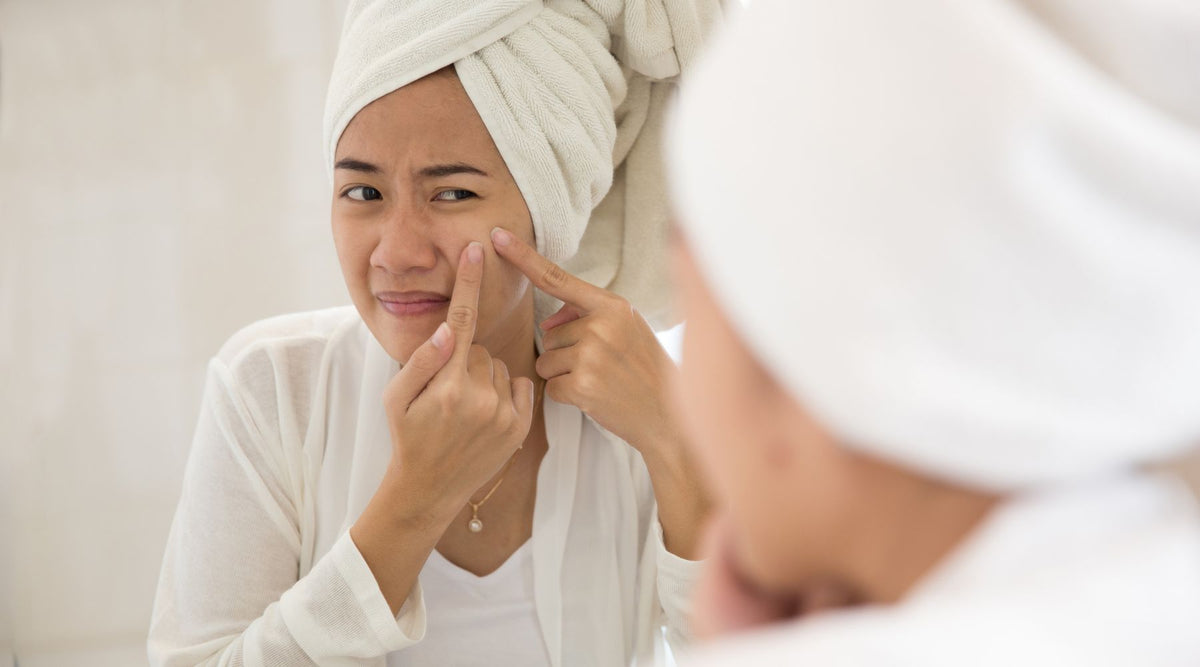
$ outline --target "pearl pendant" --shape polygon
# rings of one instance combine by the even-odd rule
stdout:
[[[483,523],[477,518],[473,518],[468,522],[468,527],[471,532],[476,533],[481,532],[483,528]]]

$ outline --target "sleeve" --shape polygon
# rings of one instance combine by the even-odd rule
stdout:
[[[300,451],[289,452],[280,441],[277,418],[274,425],[262,407],[271,401],[256,402],[219,358],[211,362],[200,416],[184,478],[182,495],[170,533],[155,599],[148,642],[149,660],[153,666],[229,665],[247,667],[309,665],[383,665],[386,654],[419,641],[425,633],[425,608],[419,584],[394,617],[368,566],[347,533],[342,534],[330,551],[300,578],[300,499],[306,491],[301,481]],[[274,379],[270,367],[251,375],[267,383]]]
[[[693,561],[684,559],[670,552],[665,546],[662,528],[656,514],[651,524],[652,538],[648,541],[653,545],[659,606],[663,615],[667,642],[674,651],[679,651],[689,642],[692,636],[688,622],[688,615],[692,594],[699,578],[702,561]]]
[[[632,447],[625,445],[631,453],[631,468],[642,519],[643,532],[641,562],[639,569],[639,614],[655,619],[650,625],[652,634],[641,633],[636,652],[638,665],[652,660],[653,665],[675,664],[669,656],[684,651],[691,639],[688,614],[692,595],[704,562],[684,559],[670,552],[665,545],[663,529],[659,520],[657,505],[648,471],[642,458]],[[669,650],[664,656],[663,640]]]

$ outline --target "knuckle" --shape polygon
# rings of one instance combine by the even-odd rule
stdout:
[[[477,400],[478,409],[483,413],[489,415],[493,415],[496,413],[500,403],[498,395],[494,391],[490,392],[482,392]]]
[[[631,326],[642,318],[635,307],[627,301],[622,298],[620,303],[613,308],[613,312],[618,315],[618,320],[626,327]]]
[[[628,300],[620,295],[610,291],[605,290],[599,300],[604,309],[622,313],[628,310],[631,306]]]
[[[440,404],[444,407],[450,408],[459,405],[462,400],[462,389],[456,384],[451,384],[440,385],[435,391],[435,397]]]
[[[579,372],[584,368],[594,353],[592,351],[595,344],[589,339],[585,339],[577,343],[572,349],[571,360],[572,374]]]
[[[595,386],[593,374],[585,372],[579,373],[572,373],[572,390],[575,395],[579,397],[583,397],[590,396]]]
[[[502,432],[509,432],[517,425],[516,412],[513,408],[505,406],[504,409],[499,409],[496,419],[497,428]]]
[[[614,326],[608,319],[597,319],[592,322],[589,328],[591,335],[588,339],[597,339],[605,341],[609,340],[613,333]]]
[[[545,269],[542,275],[542,282],[546,285],[552,288],[560,288],[566,285],[569,279],[566,271],[556,264],[550,263]]]
[[[578,366],[585,367],[589,367],[599,361],[603,354],[604,339],[597,337],[598,338],[581,341],[578,345],[577,357],[576,362]]]
[[[460,330],[473,326],[475,321],[475,310],[468,305],[457,304],[450,307],[447,313],[447,323],[452,327]]]
[[[429,359],[427,354],[423,354],[419,348],[409,359],[404,367],[408,369],[410,374],[415,373],[418,375],[425,375],[431,370],[433,365]]]

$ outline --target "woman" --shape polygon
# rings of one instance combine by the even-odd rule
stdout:
[[[332,224],[338,256],[354,307],[268,319],[235,335],[212,361],[206,397],[161,575],[149,643],[152,664],[620,665],[655,651],[664,633],[676,643],[685,633],[683,606],[695,576],[695,536],[705,505],[661,400],[671,364],[636,308],[661,321],[665,302],[652,274],[631,259],[662,230],[655,153],[663,95],[710,16],[702,3],[665,3],[669,16],[639,21],[640,2],[357,2],[350,7],[327,102],[326,135],[333,185]],[[577,279],[553,262],[566,261],[624,296]],[[549,298],[535,297],[533,285],[566,302],[554,315]]]
[[[756,0],[685,86],[670,144],[683,242],[680,270],[687,321],[679,401],[719,510],[695,604],[696,633],[719,638],[688,665],[1200,665],[1200,518],[1194,497],[1175,479],[1146,471],[1148,464],[1180,457],[1200,444],[1200,173],[1200,16],[1191,3],[1028,1],[935,2]]]

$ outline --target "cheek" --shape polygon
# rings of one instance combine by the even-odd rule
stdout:
[[[726,506],[743,493],[740,467],[745,465],[748,452],[739,450],[738,444],[746,442],[738,433],[751,424],[745,424],[747,394],[736,388],[738,348],[719,311],[689,255],[681,246],[676,246],[673,255],[676,284],[686,323],[682,343],[682,364],[673,393],[676,411],[700,468],[718,502]]]
[[[794,402],[765,373],[706,290],[697,287],[697,280],[684,277],[681,290],[687,318],[683,346],[683,366],[675,390],[676,404],[698,463],[722,511],[727,512],[733,525],[736,555],[745,575],[767,590],[784,587],[797,566],[810,571],[812,540],[819,542],[830,534],[823,515],[831,499],[824,476],[835,472],[818,447],[816,427],[802,415]]]
[[[682,418],[689,440],[707,472],[720,468],[714,459],[720,457],[721,453],[719,448],[720,434],[724,424],[719,414],[720,402],[719,392],[711,384],[713,374],[706,356],[700,352],[704,347],[701,335],[695,332],[695,322],[689,322],[684,333],[682,349],[684,360],[675,386],[676,408]]]
[[[502,323],[520,307],[523,299],[532,289],[528,279],[510,263],[496,254],[491,239],[491,231],[495,226],[507,230],[531,246],[536,247],[532,223],[524,202],[515,191],[504,197],[498,197],[489,208],[489,213],[469,222],[469,236],[463,236],[458,247],[462,248],[472,240],[479,240],[485,248],[485,265],[480,297],[480,327],[489,329]]]
[[[335,215],[332,221],[332,236],[338,260],[347,283],[352,286],[365,281],[365,270],[369,264],[371,252],[375,245],[374,241],[366,234],[362,233],[363,225],[355,226],[351,222],[341,219]]]
[[[529,282],[515,267],[495,253],[489,234],[496,223],[479,220],[459,220],[455,226],[446,226],[447,231],[433,239],[439,253],[452,265],[449,269],[452,275],[456,275],[461,253],[470,242],[477,241],[483,244],[485,260],[478,305],[479,316],[476,339],[483,340],[518,307],[522,298],[529,289]],[[500,225],[508,229],[509,225]]]
[[[781,573],[787,572],[791,550],[781,542],[781,526],[796,527],[793,523],[806,509],[791,506],[786,493],[792,482],[788,469],[792,462],[786,454],[787,435],[780,432],[781,416],[764,388],[755,386],[755,375],[746,370],[755,363],[750,355],[713,332],[716,326],[701,327],[689,319],[684,346],[684,367],[677,392],[688,417],[689,437],[707,481],[723,511],[728,513],[734,528],[735,554],[745,576],[765,588],[773,589],[779,586]]]
[[[480,296],[480,312],[481,326],[493,325],[503,320],[517,308],[529,287],[528,280],[509,263],[491,251],[490,239],[485,246],[488,250],[485,266],[485,275]]]
[[[717,325],[693,314],[685,329],[683,347],[683,363],[676,391],[678,409],[684,418],[689,437],[701,465],[717,495],[726,505],[737,502],[749,491],[747,481],[755,453],[744,444],[754,442],[756,437],[753,398],[748,392],[739,390],[737,353],[719,333]]]

